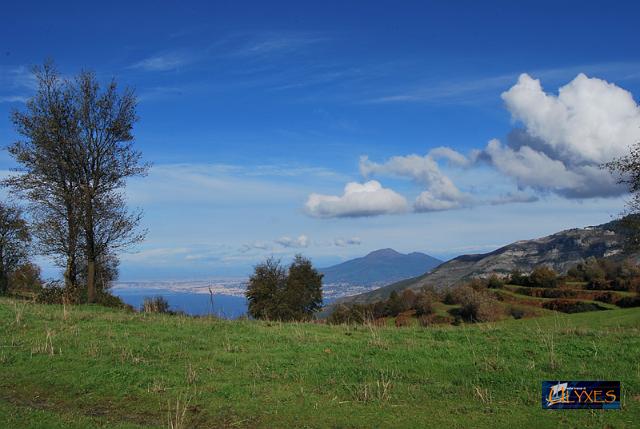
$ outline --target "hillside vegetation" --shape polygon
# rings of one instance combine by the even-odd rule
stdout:
[[[92,306],[41,305],[0,298],[0,421],[7,427],[65,428],[238,427],[511,427],[633,427],[640,419],[640,372],[637,361],[640,348],[640,310],[636,308],[544,317],[473,325],[398,328],[221,320],[135,313]],[[540,404],[540,380],[561,378],[622,380],[624,405],[622,411],[542,411]]]
[[[364,293],[340,299],[339,302],[347,304],[355,303],[367,304],[388,298],[393,291],[400,292],[406,289],[418,291],[425,286],[431,286],[444,290],[477,278],[487,277],[493,274],[505,275],[517,270],[528,273],[538,266],[547,266],[559,273],[565,273],[571,268],[589,258],[622,258],[638,256],[627,252],[624,243],[628,240],[630,233],[627,226],[628,218],[596,226],[571,229],[540,238],[515,242],[488,253],[459,256],[440,265],[431,271],[414,278],[404,280]]]

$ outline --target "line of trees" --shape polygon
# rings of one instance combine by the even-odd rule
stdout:
[[[103,87],[92,72],[84,71],[72,79],[63,79],[52,63],[48,62],[41,67],[33,68],[38,90],[26,104],[26,110],[12,112],[12,122],[21,139],[8,147],[8,152],[19,165],[15,174],[4,180],[3,184],[14,194],[27,202],[26,209],[30,215],[30,233],[35,238],[36,252],[52,258],[64,271],[64,286],[69,298],[76,302],[94,302],[108,287],[117,274],[117,252],[142,240],[146,232],[138,230],[142,211],[129,211],[125,202],[124,189],[127,179],[147,174],[149,165],[142,162],[140,152],[133,147],[133,127],[136,121],[136,97],[131,89],[120,90],[114,80]]]

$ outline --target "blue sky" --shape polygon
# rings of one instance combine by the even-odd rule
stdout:
[[[516,240],[536,237],[563,229],[606,222],[623,209],[624,192],[597,168],[598,163],[620,154],[640,137],[640,55],[637,44],[638,2],[308,2],[108,2],[23,2],[5,3],[0,19],[0,134],[4,146],[16,138],[9,119],[10,109],[19,109],[34,90],[28,67],[53,57],[62,73],[69,76],[86,67],[103,79],[116,78],[120,84],[134,87],[140,99],[136,143],[154,167],[147,178],[131,181],[128,190],[130,205],[144,208],[148,238],[135,252],[122,255],[122,280],[202,278],[248,274],[251,266],[270,254],[286,259],[299,251],[323,266],[385,246],[404,251],[422,251],[445,258],[464,253],[487,251]],[[0,158],[2,171],[14,165],[5,152]]]

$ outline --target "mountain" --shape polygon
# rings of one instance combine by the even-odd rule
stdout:
[[[407,254],[403,254],[391,249],[381,249],[372,252],[363,257],[351,260],[319,270],[324,274],[323,282],[327,284],[336,283],[345,283],[359,285],[386,284],[418,275],[431,270],[443,262],[423,253],[415,252]]]
[[[387,298],[393,290],[400,291],[408,288],[416,290],[427,284],[440,289],[446,289],[475,277],[486,277],[493,273],[506,274],[517,269],[524,272],[528,272],[538,265],[546,265],[561,273],[565,273],[569,268],[589,257],[604,257],[623,256],[624,229],[620,221],[614,221],[602,225],[583,228],[570,229],[537,239],[519,241],[485,254],[463,255],[442,264],[430,272],[365,293],[344,298],[338,301],[344,303],[367,303]]]

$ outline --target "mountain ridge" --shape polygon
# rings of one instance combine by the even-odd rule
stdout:
[[[324,282],[328,284],[340,283],[355,284],[385,284],[412,277],[431,270],[443,262],[429,255],[419,252],[412,252],[406,255],[390,248],[386,248],[373,251],[362,257],[352,259],[332,266],[318,269],[324,276]]]
[[[493,273],[500,274],[507,274],[516,269],[527,273],[539,265],[546,265],[563,274],[572,266],[589,257],[613,257],[624,254],[624,228],[619,220],[600,225],[568,229],[550,235],[529,240],[520,240],[483,254],[462,255],[442,264],[431,271],[369,292],[340,299],[339,303],[367,303],[387,298],[391,292],[407,289],[417,290],[426,285],[432,286],[438,289],[447,289],[475,277],[485,277]]]

